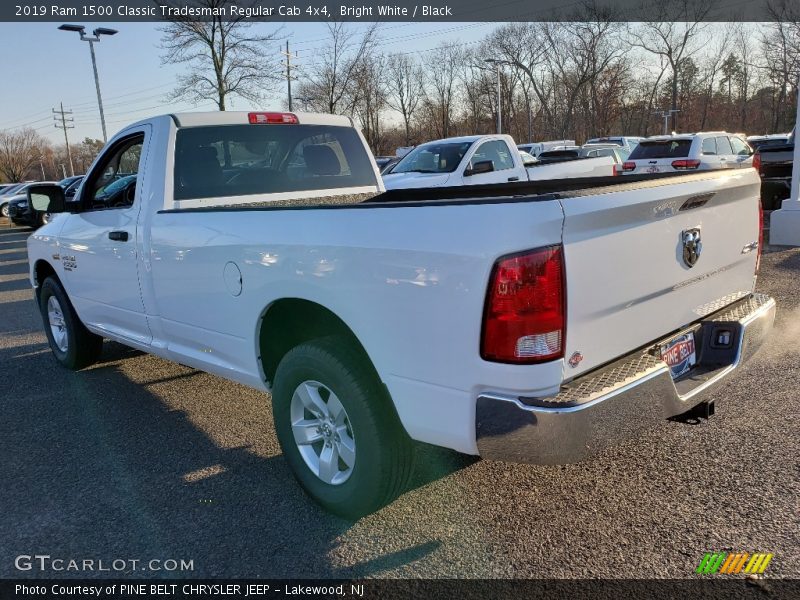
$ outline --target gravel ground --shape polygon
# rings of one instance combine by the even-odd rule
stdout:
[[[14,561],[19,554],[45,554],[65,559],[192,559],[195,577],[533,577],[688,578],[706,551],[774,552],[767,577],[800,578],[800,484],[798,431],[800,364],[800,248],[765,253],[758,287],[779,301],[777,328],[771,344],[716,394],[717,416],[696,426],[669,422],[586,463],[566,466],[525,466],[478,460],[420,444],[413,489],[382,511],[354,523],[333,518],[316,507],[295,484],[279,450],[272,426],[269,396],[203,373],[107,342],[101,364],[76,374],[60,368],[49,352],[26,277],[25,239],[30,230],[0,226],[0,384],[4,404],[0,427],[0,577],[52,575],[15,570]]]

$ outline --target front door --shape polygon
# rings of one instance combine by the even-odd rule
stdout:
[[[133,129],[106,150],[87,176],[80,190],[80,212],[68,215],[60,233],[62,266],[69,296],[84,323],[139,345],[148,345],[152,338],[147,323],[139,283],[139,260],[137,248],[137,220],[141,205],[141,181],[138,176],[146,161],[149,125]]]

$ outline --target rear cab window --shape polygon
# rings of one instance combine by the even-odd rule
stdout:
[[[221,125],[182,128],[177,131],[175,145],[174,200],[193,200],[210,198],[333,190],[377,185],[373,166],[357,132],[351,127],[320,125]]]
[[[642,141],[632,152],[629,157],[630,160],[643,159],[676,158],[688,157],[692,143],[692,139],[667,139],[665,140],[654,140]]]

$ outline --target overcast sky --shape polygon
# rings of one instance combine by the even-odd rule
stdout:
[[[63,132],[54,127],[52,111],[63,101],[65,110],[74,110],[75,128],[69,131],[71,141],[79,141],[85,137],[102,138],[88,43],[81,42],[77,33],[59,31],[56,23],[1,23],[0,28],[0,54],[3,66],[0,87],[0,130],[31,126],[56,143],[63,142]],[[185,103],[170,103],[167,98],[180,67],[161,65],[159,43],[161,34],[157,23],[103,23],[102,26],[118,29],[119,33],[112,37],[103,37],[95,47],[109,138],[128,123],[151,115],[182,110],[214,110],[214,103],[194,107]],[[476,43],[498,24],[489,23],[387,23],[382,26],[379,48],[385,52],[424,52],[447,40]],[[298,50],[300,66],[312,64],[314,51],[325,45],[326,30],[322,24],[310,23],[283,25],[274,49],[277,60],[280,46],[288,36],[292,51]],[[282,109],[286,86],[281,86],[277,95],[260,108]],[[232,110],[254,108],[241,99],[234,99]],[[267,32],[281,26],[274,24],[257,24]],[[100,24],[86,24],[89,31]],[[366,27],[355,23],[355,28]]]

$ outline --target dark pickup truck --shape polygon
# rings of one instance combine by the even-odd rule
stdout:
[[[761,195],[762,207],[766,210],[780,209],[783,200],[789,197],[790,193],[792,174],[792,167],[794,155],[794,139],[795,133],[794,128],[786,144],[776,145],[766,145],[759,148],[754,155],[753,165],[758,171],[761,178]]]

